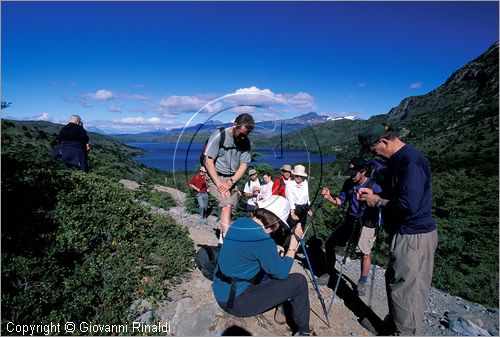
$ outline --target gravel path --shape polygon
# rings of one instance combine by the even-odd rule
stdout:
[[[198,269],[193,268],[183,283],[175,286],[169,292],[169,300],[150,312],[149,317],[159,318],[163,322],[169,322],[171,327],[170,335],[185,336],[209,336],[220,335],[227,329],[244,329],[253,335],[290,335],[292,331],[287,325],[279,325],[274,322],[272,310],[257,316],[244,318],[231,316],[220,309],[214,299],[211,288],[211,282],[204,277]],[[311,324],[318,335],[333,336],[365,336],[373,335],[368,326],[377,326],[387,313],[387,303],[383,268],[376,266],[371,270],[376,272],[369,277],[367,296],[359,298],[353,289],[359,275],[360,260],[348,260],[343,269],[343,275],[329,315],[330,327],[326,323],[321,304],[312,282],[309,282],[309,295],[311,306]],[[445,293],[432,287],[424,318],[423,335],[427,336],[492,335],[498,335],[499,323],[499,312],[497,308],[488,308]],[[204,244],[217,245],[217,239],[213,231],[217,228],[217,218],[210,216],[207,224],[202,224],[197,214],[187,214],[183,206],[172,207],[168,212],[178,223],[188,228],[190,237],[196,244]],[[319,286],[327,308],[331,301],[336,280],[330,280],[329,284]],[[310,279],[309,273],[305,271],[300,262],[296,259],[291,271],[304,274]],[[370,296],[370,286],[373,279],[374,284],[372,296]],[[168,192],[180,196],[178,192],[169,188]],[[233,336],[242,332],[237,330],[230,330]],[[340,270],[339,263],[336,270]],[[338,256],[339,262],[342,257]]]

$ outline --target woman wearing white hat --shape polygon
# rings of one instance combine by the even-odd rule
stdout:
[[[310,204],[308,187],[308,183],[306,179],[307,175],[304,165],[296,165],[292,171],[293,179],[286,187],[286,197],[290,203],[290,216],[292,221],[291,228],[298,222],[305,226],[307,219],[307,215],[312,216],[313,212],[309,208]]]
[[[303,233],[301,225],[297,225],[293,233],[287,253],[284,257],[280,257],[276,245],[269,234],[281,226],[286,226],[290,208],[289,202],[281,196],[272,196],[265,200],[257,202],[257,208],[252,211],[252,217],[246,217],[237,219],[228,230],[218,258],[218,265],[214,272],[213,287],[214,295],[220,307],[225,311],[236,316],[245,317],[257,315],[289,300],[292,306],[293,318],[299,330],[299,335],[310,335],[309,321],[310,309],[307,281],[303,275],[296,273],[289,274],[299,243]],[[262,279],[263,272],[266,277]]]

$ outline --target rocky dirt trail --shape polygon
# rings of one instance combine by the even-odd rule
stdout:
[[[240,335],[245,332],[255,335],[270,336],[291,335],[292,331],[288,325],[279,325],[273,320],[274,310],[252,317],[243,318],[230,315],[219,308],[213,296],[210,282],[194,267],[182,283],[174,286],[169,292],[169,300],[155,310],[150,309],[148,317],[158,319],[163,322],[169,322],[171,327],[170,335],[185,336],[210,336],[221,335],[225,332],[230,335]],[[378,326],[387,313],[387,303],[384,279],[384,269],[378,266],[374,267],[374,278],[370,275],[368,286],[374,280],[373,295],[369,289],[366,297],[358,297],[354,290],[359,274],[359,260],[349,260],[343,268],[343,276],[329,315],[330,327],[326,323],[322,307],[312,282],[309,282],[309,295],[311,307],[311,325],[319,336],[367,336],[376,334],[369,326]],[[449,336],[470,335],[498,335],[499,313],[497,308],[487,308],[432,288],[424,318],[423,335],[430,336],[445,335]],[[217,218],[210,216],[206,225],[201,224],[200,217],[196,214],[188,214],[182,205],[185,197],[183,193],[174,189],[157,186],[156,189],[171,193],[178,202],[178,206],[172,208],[167,212],[180,224],[188,228],[190,237],[195,245],[200,244],[217,245],[217,240],[214,231],[217,227]],[[319,286],[328,310],[336,280],[330,280],[329,284]],[[292,272],[302,273],[310,280],[309,272],[305,270],[297,259],[293,264]],[[340,271],[340,263],[336,268]]]

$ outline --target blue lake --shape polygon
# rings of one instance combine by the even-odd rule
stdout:
[[[199,159],[204,143],[179,143],[173,142],[155,143],[136,142],[125,144],[144,149],[145,157],[133,158],[146,166],[168,171],[193,171],[199,164]],[[249,165],[256,165],[260,163],[266,163],[275,168],[279,168],[285,164],[308,163],[327,163],[335,161],[335,156],[322,156],[304,151],[294,151],[284,150],[282,159],[280,157],[281,153],[270,148],[255,148],[260,155],[258,162],[253,162]]]

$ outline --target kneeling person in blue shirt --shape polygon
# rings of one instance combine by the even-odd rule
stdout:
[[[284,257],[280,257],[277,247],[270,235],[274,231],[285,224],[290,211],[289,201],[280,196],[272,196],[265,200],[257,202],[257,208],[251,212],[252,216],[237,219],[228,230],[218,258],[218,265],[214,273],[213,288],[215,297],[220,307],[225,311],[236,316],[245,317],[257,315],[289,300],[293,311],[293,318],[299,330],[299,335],[310,335],[310,329],[309,325],[310,311],[307,281],[303,275],[295,273],[289,274],[303,231],[300,223],[296,226],[292,236],[288,250]],[[261,282],[255,279],[262,270],[267,276],[266,280]]]

